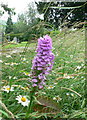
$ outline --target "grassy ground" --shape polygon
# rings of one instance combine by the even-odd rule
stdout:
[[[85,70],[84,72],[85,66],[84,60],[85,54],[84,56],[85,50],[85,38],[84,34],[85,30],[83,29],[79,29],[81,30],[71,31],[65,31],[65,32],[53,35],[54,34],[50,34],[53,40],[53,48],[52,50],[55,55],[55,60],[52,72],[47,76],[46,86],[41,90],[37,92],[35,97],[40,104],[37,104],[37,101],[34,107],[33,105],[33,114],[31,114],[32,119],[33,118],[37,118],[42,116],[47,117],[47,116],[52,117],[56,119],[59,117],[66,118],[86,118],[85,114],[86,110],[85,95],[85,88],[84,90],[85,82]],[[36,44],[38,43],[30,43],[32,44],[28,44],[27,48],[22,52],[13,52],[12,54],[11,50],[9,53],[4,52],[2,56],[2,86],[10,85],[10,86],[14,85],[18,85],[19,86],[15,86],[14,91],[12,91],[8,93],[7,92],[2,90],[2,100],[3,102],[6,106],[13,114],[16,118],[20,118],[24,117],[27,109],[27,107],[23,107],[22,105],[17,103],[17,100],[15,100],[16,96],[19,95],[26,95],[28,99],[29,99],[31,87],[29,84],[29,78],[28,74],[30,73],[32,65],[32,61],[36,53],[35,54]],[[8,45],[3,48],[3,50],[8,48],[16,50],[16,47],[24,47],[26,43],[22,43],[18,45]],[[9,118],[9,113],[4,110],[4,107],[1,112],[4,118]]]
[[[7,49],[20,47],[25,47],[28,42],[21,42],[22,43],[8,43],[3,46],[3,49]],[[27,45],[34,46],[32,45],[34,44],[29,42],[30,44]],[[30,46],[28,46],[28,47],[29,47]]]

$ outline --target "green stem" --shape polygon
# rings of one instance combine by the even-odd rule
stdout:
[[[33,90],[31,94],[29,107],[28,107],[25,118],[28,118],[30,113],[32,112],[32,108],[33,98],[35,97],[33,97],[35,93],[35,90]]]

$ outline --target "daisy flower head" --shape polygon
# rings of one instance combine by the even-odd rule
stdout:
[[[5,63],[5,65],[10,65],[10,63]]]
[[[26,61],[26,58],[21,58],[22,61]]]
[[[18,63],[13,63],[13,62],[10,64],[11,66],[18,65]]]
[[[30,102],[31,101],[27,99],[26,96],[25,96],[20,95],[16,97],[16,101],[17,99],[19,104],[20,103],[24,106],[28,106],[28,105]]]
[[[29,73],[28,72],[24,72],[24,75],[29,76]]]
[[[81,70],[81,66],[77,66],[78,71],[80,68]]]
[[[67,93],[65,94],[68,96],[71,94]]]
[[[8,76],[9,79],[13,78],[11,77],[13,76]]]
[[[58,102],[62,100],[63,99],[58,96],[60,95],[53,97],[53,100],[56,100]]]
[[[8,84],[7,86],[3,86],[3,91],[6,91],[8,94],[10,91],[14,91],[14,87],[10,87]]]
[[[11,55],[6,55],[7,58],[11,58]]]
[[[70,55],[71,60],[73,57],[73,55]]]
[[[80,70],[81,68],[81,66],[77,66],[75,70],[76,71]]]
[[[14,75],[13,79],[17,79],[16,75],[15,77]]]
[[[50,85],[46,88],[48,89],[52,89],[56,86]]]
[[[71,93],[71,96],[74,97],[74,95],[75,94]]]

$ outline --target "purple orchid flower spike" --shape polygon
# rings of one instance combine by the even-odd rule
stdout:
[[[49,73],[52,69],[54,57],[54,55],[51,50],[52,48],[52,38],[51,40],[50,36],[46,35],[42,38],[42,37],[38,39],[38,43],[36,51],[37,52],[36,56],[35,56],[33,61],[32,62],[33,66],[32,64],[32,86],[35,87],[39,87],[37,88],[42,89],[44,87],[46,78],[46,76],[45,78],[46,74],[50,74]]]

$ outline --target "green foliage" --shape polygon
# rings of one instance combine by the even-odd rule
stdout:
[[[27,42],[22,42],[19,44],[14,44],[10,43],[4,46],[4,49],[8,49],[18,47],[22,47],[26,46]]]
[[[31,22],[28,26],[27,23],[23,21],[19,21],[13,25],[14,27],[13,26],[13,31],[15,34],[13,35],[17,34],[15,35],[20,37],[18,38],[22,41],[28,41],[29,39],[29,41],[37,39],[37,38],[46,34],[50,34],[49,30],[45,27],[49,27],[49,25],[42,21],[38,21],[38,19],[35,19],[32,24]],[[22,36],[18,36],[21,35],[22,34]]]
[[[14,34],[15,34],[19,33],[17,34],[22,33],[26,31],[27,31],[28,27],[27,24],[21,21],[16,22],[18,23],[13,24],[13,30]]]
[[[37,13],[36,9],[33,3],[32,3],[28,5],[28,10],[24,13],[18,15],[18,20],[13,26],[13,33],[15,34],[24,33],[21,38],[18,38],[22,41],[28,41],[35,40],[39,37],[44,35],[45,34],[49,34],[50,33],[48,29],[49,28],[51,28],[51,25],[47,24],[49,23],[46,23],[38,18],[36,17],[36,13]]]
[[[5,32],[7,34],[12,32],[13,30],[13,23],[11,17],[8,17],[8,18],[6,25],[7,23],[6,27]]]
[[[35,93],[35,98],[34,102],[35,104],[33,107],[33,113],[29,114],[31,119],[39,118],[43,119],[49,117],[57,119],[58,118],[68,118],[66,119],[73,118],[77,118],[79,119],[86,118],[85,113],[87,111],[86,107],[85,98],[84,100],[85,92],[84,88],[85,82],[85,78],[84,73],[85,69],[84,56],[85,47],[84,34],[85,29],[81,29],[73,32],[67,31],[67,34],[63,33],[62,34],[58,34],[57,35],[58,31],[54,31],[55,35],[53,34],[54,35],[50,34],[53,40],[53,48],[52,50],[55,55],[55,60],[52,72],[47,76],[46,85],[44,89],[40,90]],[[11,111],[17,119],[20,118],[25,118],[26,110],[27,112],[27,107],[24,107],[15,100],[16,96],[19,95],[26,95],[30,100],[31,86],[29,80],[30,80],[30,76],[29,76],[31,69],[32,65],[32,61],[36,53],[35,54],[36,46],[37,42],[28,44],[25,51],[24,48],[20,48],[23,47],[27,46],[25,42],[23,43],[16,45],[18,46],[14,45],[12,49],[10,49],[10,44],[7,48],[9,49],[3,48],[2,65],[2,86],[7,85],[20,85],[14,87],[14,91],[10,91],[9,94],[2,90],[2,99],[4,104],[5,104],[9,111]],[[3,114],[3,118],[6,118],[5,114]],[[19,50],[18,48],[15,48],[20,46]],[[76,93],[76,92],[80,94],[80,96]],[[6,66],[6,63],[10,63],[8,64]],[[26,89],[24,88],[29,87]],[[9,55],[11,56],[6,56]],[[58,111],[55,110],[57,109]]]
[[[44,14],[44,20],[52,24],[52,26],[53,24],[55,28],[57,28],[65,21],[69,22],[67,23],[69,24],[65,25],[69,27],[72,26],[74,22],[80,21],[84,21],[86,20],[85,13],[86,15],[85,7],[87,7],[87,3],[86,1],[80,2],[73,2],[75,1],[71,2],[55,2],[57,3],[53,2],[45,2],[45,1],[43,2],[39,1],[41,2],[36,2],[38,12],[41,14]]]
[[[28,5],[28,9],[25,13],[27,18],[28,24],[28,25],[34,23],[36,20],[37,8],[36,10],[35,6],[33,2],[29,4]]]
[[[43,23],[45,22],[40,22],[36,21],[32,24],[31,23],[27,31],[28,32],[25,32],[24,36],[26,40],[29,39],[30,40],[39,38],[39,37],[44,35],[45,34],[49,33],[49,31],[44,27],[49,25],[47,24]]]
[[[3,9],[3,15],[6,11],[7,12],[9,16],[7,20],[7,21],[6,25],[7,23],[5,31],[6,35],[7,34],[12,32],[13,30],[13,26],[12,17],[11,19],[12,15],[13,15],[17,14],[14,12],[14,8],[9,8],[7,4],[1,4],[1,6]]]
[[[3,110],[0,110],[0,114],[2,114],[8,118],[9,117],[7,113]]]
[[[23,37],[24,33],[17,33],[19,34],[9,33],[11,34],[6,34],[5,36],[7,39],[9,35],[10,36],[10,40],[13,40],[14,37],[17,37],[20,41],[18,42],[22,42],[23,41]]]
[[[54,36],[59,34],[61,32],[58,30],[54,30],[56,31],[52,31],[51,30],[50,35]]]

